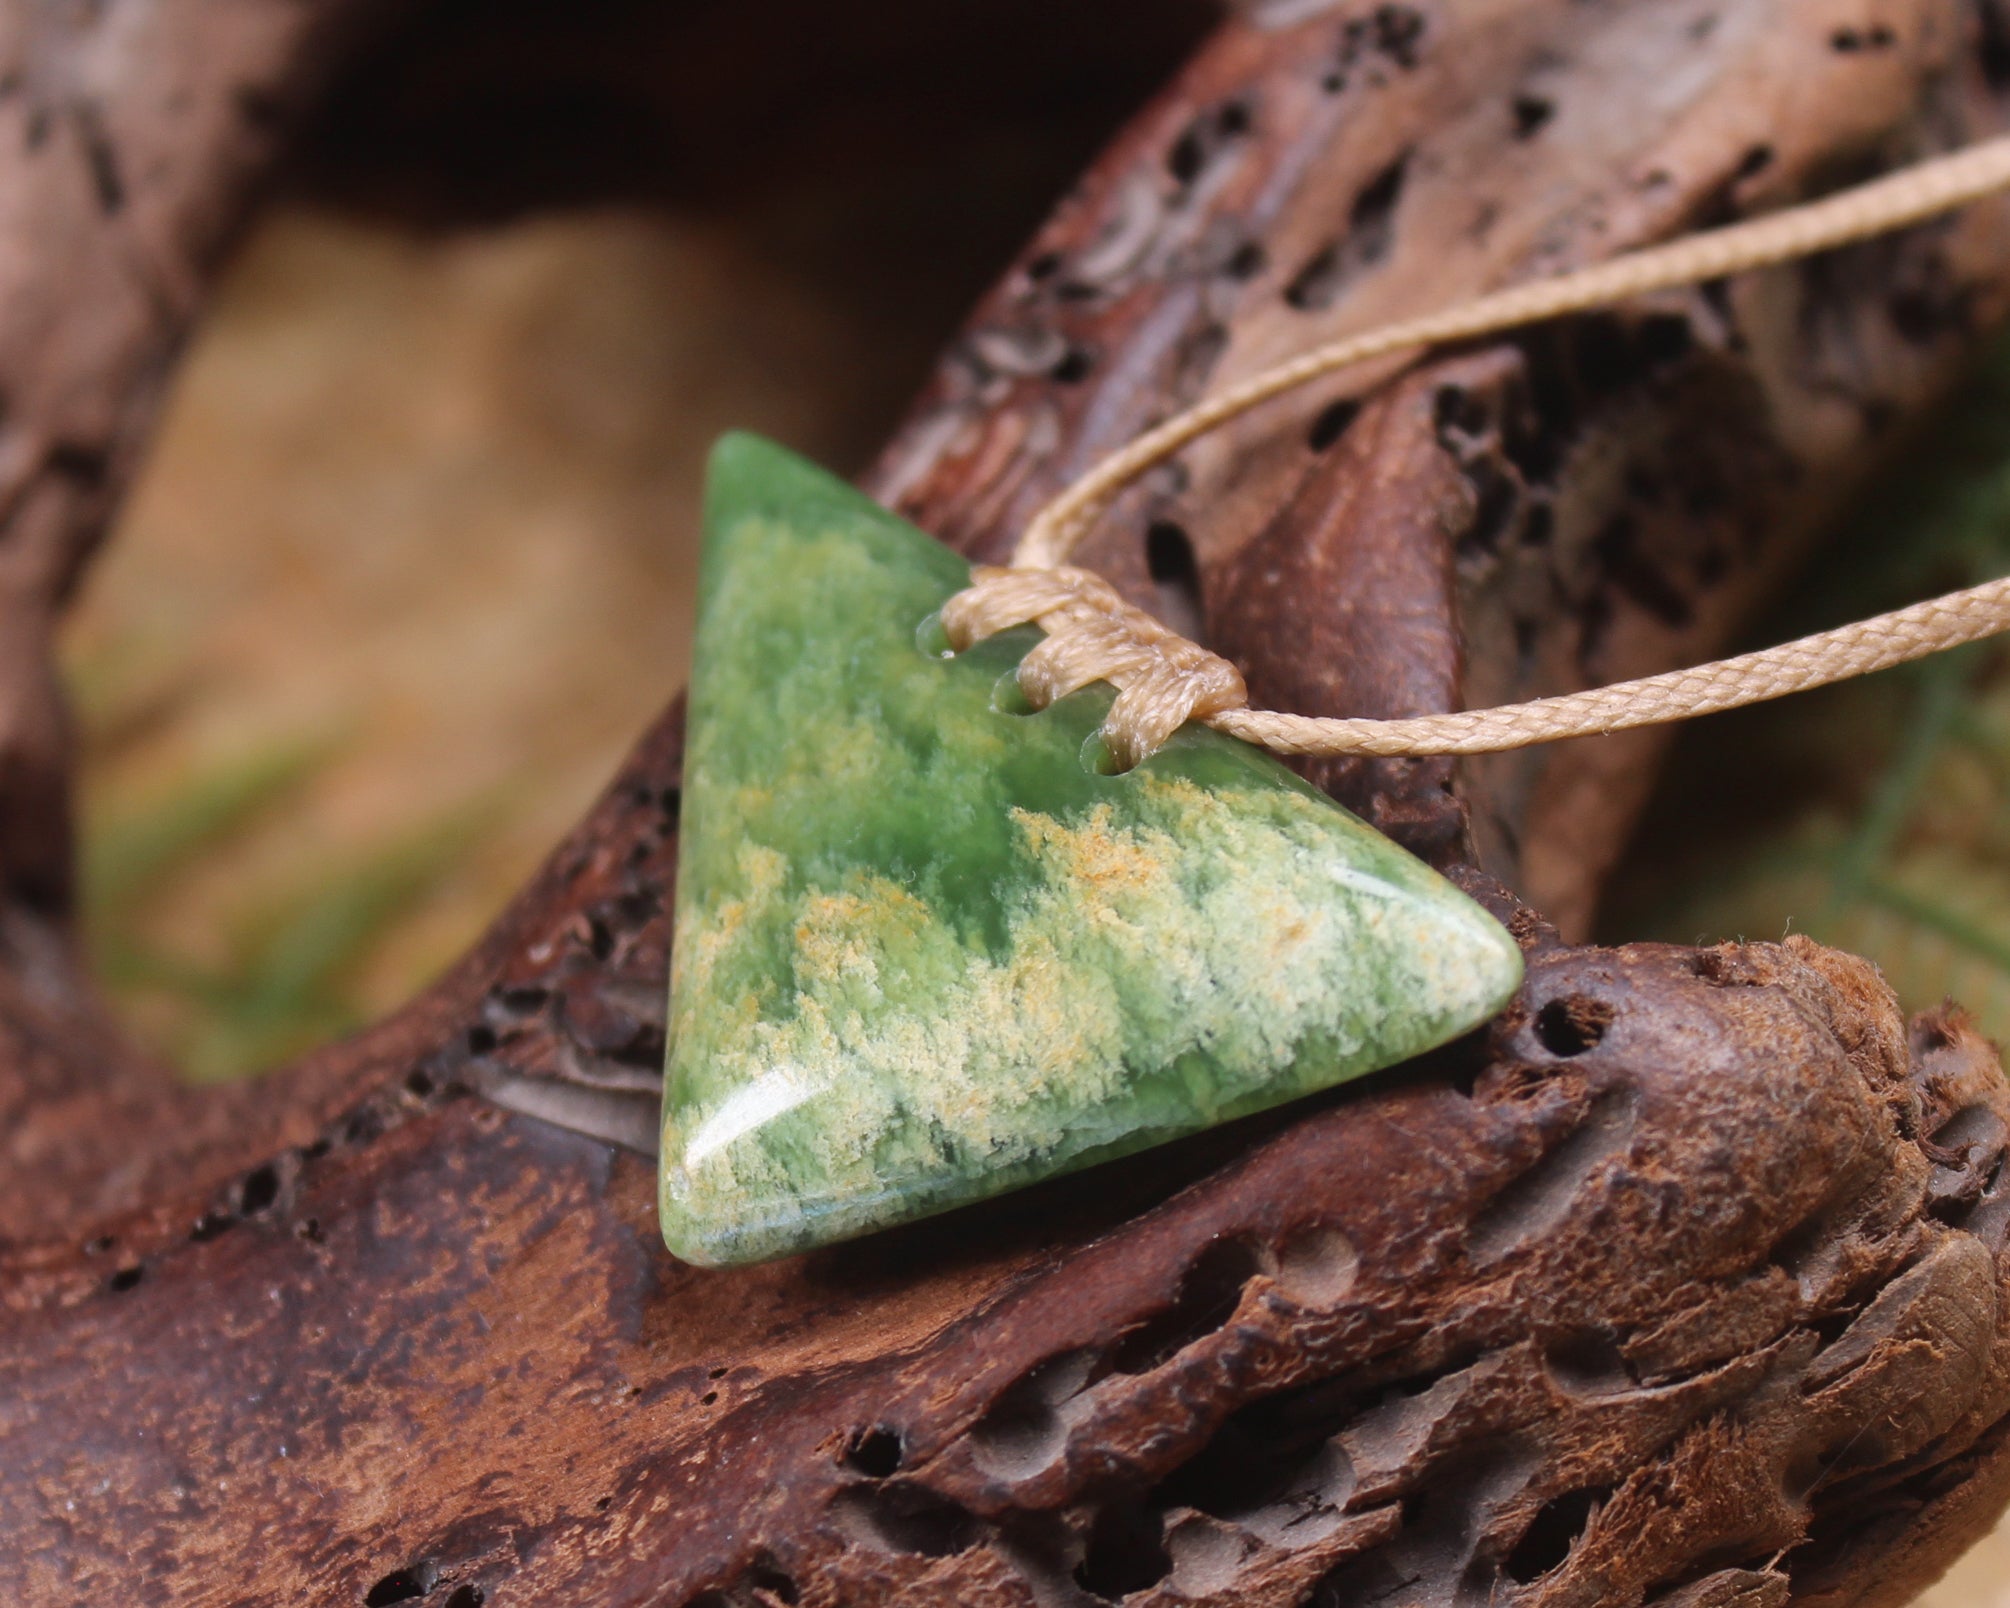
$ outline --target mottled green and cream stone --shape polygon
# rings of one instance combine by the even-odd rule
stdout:
[[[1092,740],[1111,698],[1097,686],[1036,714],[1016,713],[1007,677],[1037,635],[1023,630],[947,659],[930,616],[969,576],[963,560],[837,480],[765,441],[734,435],[712,458],[682,812],[661,1172],[662,1228],[677,1256],[710,1266],[773,1258],[971,1202],[1266,1108],[1412,1056],[1483,1022],[1508,1000],[1522,975],[1517,947],[1495,920],[1433,873],[1257,750],[1195,726],[1127,775],[1101,774]]]

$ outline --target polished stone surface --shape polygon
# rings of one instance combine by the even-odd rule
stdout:
[[[780,1256],[984,1198],[1256,1111],[1415,1055],[1491,1017],[1518,986],[1522,961],[1506,931],[1442,879],[1255,749],[1194,726],[1128,775],[1100,774],[1094,736],[1111,694],[1093,687],[1037,714],[1017,713],[1010,673],[1037,634],[1022,630],[946,659],[930,614],[968,578],[962,559],[813,466],[755,438],[727,437],[712,459],[685,773],[662,1155],[662,1224],[670,1249],[692,1263],[729,1264]]]

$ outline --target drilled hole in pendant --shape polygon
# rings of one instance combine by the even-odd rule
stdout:
[[[941,610],[929,612],[916,628],[915,641],[917,648],[923,655],[932,659],[947,660],[957,656],[943,624]]]
[[[1094,775],[1113,777],[1124,775],[1127,767],[1121,766],[1100,730],[1091,734],[1084,742],[1080,751],[1081,762],[1085,770]]]
[[[1027,716],[1039,712],[1021,685],[1016,668],[1001,675],[992,689],[990,706],[994,712],[1014,716]]]

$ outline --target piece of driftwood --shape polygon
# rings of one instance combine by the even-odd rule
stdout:
[[[1364,1086],[980,1209],[782,1264],[721,1275],[680,1267],[659,1248],[648,1162],[578,1129],[645,1137],[660,1043],[680,745],[674,710],[475,953],[397,1018],[244,1091],[187,1093],[124,1051],[45,944],[23,943],[0,983],[0,1585],[9,1603],[791,1605],[1754,1605],[1899,1602],[1992,1518],[2010,1487],[2010,1306],[2004,1286],[2010,1086],[1955,1010],[1907,1023],[1870,967],[1814,946],[1573,948],[1485,874],[1510,880],[1579,925],[1645,789],[1654,739],[1608,741],[1470,765],[1328,766],[1318,778],[1496,902],[1530,949],[1528,986],[1488,1032]],[[1090,458],[1200,390],[1336,330],[1781,200],[1998,127],[2006,33],[1994,5],[1911,0],[1597,6],[1559,0],[1367,5],[1265,0],[1233,17],[1108,153],[982,307],[868,483],[973,555],[1001,552],[1028,511]],[[1993,206],[1834,258],[1341,382],[1248,419],[1137,490],[1085,556],[1243,661],[1262,701],[1320,712],[1401,713],[1574,686],[1713,652],[1892,433],[1942,391],[2010,291],[2009,210]],[[254,87],[305,83],[316,8],[245,6],[270,32],[255,69],[204,61],[184,86],[191,131]],[[140,419],[167,342],[151,324],[152,360],[78,372],[102,419]],[[46,12],[110,60],[117,29],[176,6]],[[19,389],[7,428],[54,442],[57,401]],[[93,521],[69,503],[45,543],[73,568]],[[0,380],[13,366],[28,320],[0,299]],[[189,135],[159,171],[239,161]],[[48,183],[96,184],[88,145]],[[64,590],[53,558],[34,597],[43,620]],[[8,263],[30,263],[36,235],[7,223]],[[212,222],[190,177],[176,227]]]

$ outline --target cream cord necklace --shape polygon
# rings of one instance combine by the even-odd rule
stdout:
[[[1158,425],[1090,468],[1032,519],[1006,567],[980,567],[941,615],[951,645],[958,650],[1014,625],[1037,624],[1047,635],[1022,661],[1019,684],[1034,708],[1101,679],[1119,689],[1102,734],[1120,769],[1149,756],[1189,718],[1281,754],[1408,756],[1483,753],[1673,721],[1809,690],[2010,630],[2010,578],[2003,578],[1754,653],[1534,702],[1395,720],[1311,717],[1248,708],[1245,684],[1234,666],[1128,603],[1098,576],[1065,563],[1077,542],[1124,486],[1198,437],[1271,398],[1365,359],[1483,336],[1661,290],[1788,261],[1899,228],[2010,187],[2010,135],[1908,167],[1819,201],[1619,256],[1586,269],[1520,284],[1437,312],[1335,341],[1253,376]]]

